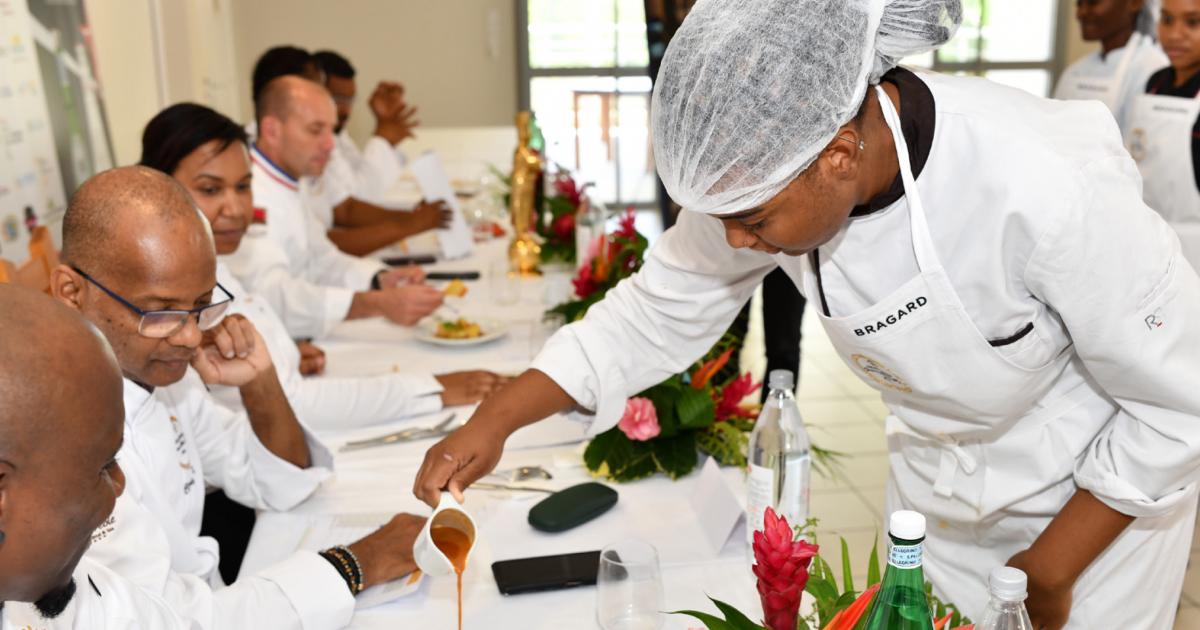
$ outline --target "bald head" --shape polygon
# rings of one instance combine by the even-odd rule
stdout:
[[[304,176],[318,177],[323,173],[334,146],[334,131],[337,126],[337,111],[329,92],[324,86],[304,78],[295,76],[285,76],[274,79],[267,84],[256,103],[258,127],[257,148],[288,175],[294,179]]]
[[[270,116],[285,120],[294,112],[298,103],[316,99],[332,99],[328,91],[323,85],[298,75],[288,75],[275,78],[266,84],[255,103],[256,119],[260,125],[265,117]]]
[[[211,237],[206,223],[185,189],[173,178],[156,170],[140,166],[129,166],[105,171],[87,180],[72,196],[63,220],[63,247],[61,256],[64,261],[93,275],[104,274],[115,268],[126,268],[129,255],[138,253],[137,241],[143,241],[145,229],[182,222],[199,230],[196,234]]]
[[[80,315],[46,295],[19,287],[0,284],[0,348],[5,348],[0,354],[0,459],[11,461],[14,457],[44,451],[44,438],[59,434],[63,430],[86,430],[85,422],[93,418],[70,417],[56,410],[69,400],[92,399],[108,406],[109,415],[121,416],[121,378],[116,359],[103,336]]]
[[[34,602],[43,615],[52,616],[64,608],[72,594],[71,573],[90,542],[90,533],[108,517],[125,481],[114,459],[122,441],[124,413],[121,376],[114,355],[102,336],[77,313],[45,295],[9,285],[0,285],[0,416],[0,528],[5,534],[0,550],[0,601]]]
[[[76,309],[101,330],[115,352],[125,376],[142,384],[163,386],[180,380],[200,341],[199,328],[186,325],[179,334],[166,339],[145,337],[141,333],[142,312],[165,310],[191,310],[211,303],[216,289],[216,256],[210,227],[181,185],[168,175],[145,167],[126,167],[106,171],[86,181],[74,195],[64,217],[62,265],[50,275],[53,295]]]

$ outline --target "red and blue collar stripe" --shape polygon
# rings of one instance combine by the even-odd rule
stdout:
[[[253,162],[265,171],[267,176],[289,189],[293,191],[298,191],[298,181],[292,177],[260,151],[256,144],[252,145],[250,155]]]

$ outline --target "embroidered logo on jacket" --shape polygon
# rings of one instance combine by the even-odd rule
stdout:
[[[880,362],[860,354],[853,354],[850,360],[873,381],[883,387],[904,393],[912,393],[912,388],[902,379]]]
[[[896,314],[890,314],[872,324],[868,324],[854,330],[855,334],[860,337],[866,336],[880,332],[889,326],[899,323],[902,318],[911,314],[927,304],[927,298],[921,296],[907,303],[902,307],[897,309]]]

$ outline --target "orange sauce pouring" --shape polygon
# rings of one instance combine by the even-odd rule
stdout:
[[[457,528],[444,526],[433,526],[430,530],[430,535],[434,544],[450,561],[455,570],[457,581],[458,629],[462,630],[462,603],[463,599],[462,582],[462,576],[465,569],[466,561],[471,544],[470,539],[466,533]]]

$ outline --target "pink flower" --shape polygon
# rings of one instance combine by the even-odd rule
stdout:
[[[658,436],[661,430],[653,403],[648,398],[636,397],[627,401],[624,414],[618,424],[619,429],[632,441],[646,441]]]

